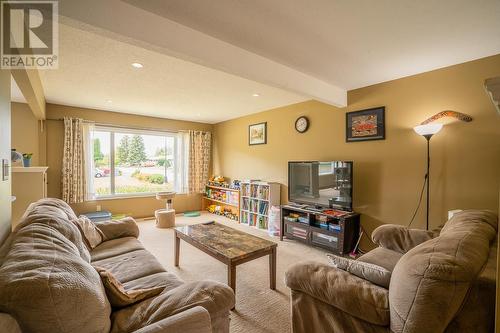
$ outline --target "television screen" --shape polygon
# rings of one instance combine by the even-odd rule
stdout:
[[[321,208],[329,208],[352,211],[352,175],[353,161],[332,161],[328,162],[310,161],[305,162],[289,162],[288,179],[288,193],[289,201],[300,204],[305,204]]]

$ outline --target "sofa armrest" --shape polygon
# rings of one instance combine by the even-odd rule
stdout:
[[[285,274],[285,281],[287,286],[293,290],[303,292],[344,312],[361,319],[379,325],[387,325],[390,316],[389,311],[389,301],[388,297],[389,291],[372,283],[347,272],[325,264],[310,261],[296,264],[290,267]]]
[[[417,229],[410,229],[404,226],[388,224],[380,226],[373,231],[372,236],[373,242],[384,248],[399,252],[404,254],[416,246],[435,237],[435,232]]]
[[[212,333],[211,322],[209,312],[201,306],[198,306],[163,319],[157,322],[144,327],[138,330],[134,331],[134,333],[206,333]]]
[[[132,217],[127,217],[117,220],[109,221],[95,222],[96,227],[100,230],[103,235],[103,241],[126,237],[133,237],[137,238],[139,235],[139,229],[135,221]]]

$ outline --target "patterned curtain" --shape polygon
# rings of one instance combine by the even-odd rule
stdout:
[[[189,131],[189,165],[188,188],[188,193],[203,193],[209,177],[209,170],[211,151],[211,132],[193,131]]]
[[[85,198],[86,186],[85,164],[84,153],[84,137],[83,120],[76,118],[70,118],[64,117],[64,146],[63,157],[62,180],[62,199],[68,203],[76,203],[83,202]]]

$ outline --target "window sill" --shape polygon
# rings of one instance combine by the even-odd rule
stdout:
[[[144,193],[146,194],[128,195],[121,195],[105,196],[101,196],[90,200],[86,200],[86,202],[103,201],[126,199],[148,198],[156,197],[156,193]],[[176,193],[176,197],[178,195],[188,195],[185,193]]]
[[[88,201],[103,201],[108,200],[127,199],[140,198],[155,197],[156,195],[156,193],[144,193],[146,194],[128,195],[122,195],[104,196],[100,196]]]

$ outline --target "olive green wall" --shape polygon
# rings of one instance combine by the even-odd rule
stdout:
[[[362,214],[362,224],[368,233],[382,223],[408,224],[416,206],[423,181],[426,164],[426,140],[414,132],[412,128],[427,118],[442,110],[453,110],[469,114],[475,119],[471,123],[457,122],[448,123],[431,141],[432,164],[431,169],[431,227],[435,227],[444,222],[448,209],[485,208],[498,211],[500,163],[500,119],[487,95],[483,84],[485,79],[500,75],[500,55],[359,89],[348,92],[348,107],[341,109],[315,101],[309,101],[263,112],[224,122],[215,125],[215,145],[214,172],[235,179],[254,178],[280,182],[282,186],[282,201],[286,203],[287,165],[288,160],[354,160],[354,209]],[[345,143],[345,112],[377,107],[386,106],[386,140]],[[266,145],[248,146],[248,125],[259,122],[268,122],[268,141]],[[311,128],[304,134],[296,133],[293,122],[302,114],[310,118]],[[421,209],[412,226],[420,228],[425,227],[425,209]],[[369,245],[365,238],[363,246]]]

